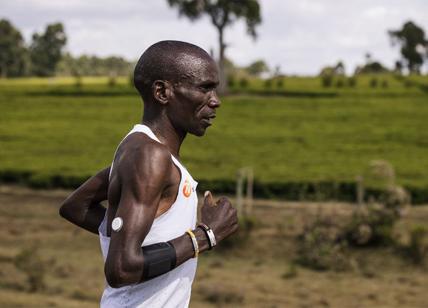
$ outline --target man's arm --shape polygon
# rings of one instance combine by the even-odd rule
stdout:
[[[123,160],[117,168],[120,179],[121,195],[119,205],[115,217],[120,217],[122,221],[121,227],[115,230],[112,228],[110,244],[105,266],[106,279],[110,286],[119,287],[144,281],[153,278],[144,272],[145,259],[143,251],[146,247],[142,249],[141,245],[148,233],[154,220],[162,194],[168,182],[172,164],[169,152],[156,146],[147,146],[133,159]],[[207,194],[202,212],[202,221],[212,228],[218,241],[237,230],[237,221],[236,210],[232,208],[227,199],[220,199],[214,207],[211,194]],[[194,256],[194,250],[191,239],[187,234],[183,235],[169,242],[175,250],[175,267],[181,264]],[[200,252],[206,251],[209,247],[207,237],[202,229],[196,227],[194,231],[199,245]]]
[[[93,233],[98,234],[98,228],[104,217],[106,209],[99,203],[107,199],[110,166],[99,172],[84,183],[69,196],[61,205],[59,212],[62,217],[74,224]]]

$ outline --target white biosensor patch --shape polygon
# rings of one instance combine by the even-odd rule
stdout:
[[[112,224],[112,230],[117,232],[118,231],[122,228],[123,224],[123,221],[121,217],[117,217],[113,219]]]

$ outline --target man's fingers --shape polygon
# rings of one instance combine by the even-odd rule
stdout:
[[[215,204],[213,198],[213,197],[210,191],[206,191],[204,194],[204,205],[209,206],[215,206]]]

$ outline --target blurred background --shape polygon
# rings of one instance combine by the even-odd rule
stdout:
[[[69,1],[19,0],[0,3],[0,225],[0,307],[97,307],[104,286],[103,265],[97,237],[69,224],[58,216],[58,208],[69,193],[97,171],[110,165],[116,146],[133,125],[141,121],[142,102],[133,86],[132,76],[134,65],[143,51],[157,41],[168,39],[187,41],[206,49],[218,63],[222,81],[219,91],[223,102],[215,122],[203,138],[188,136],[181,150],[181,160],[199,183],[199,192],[209,189],[217,195],[228,194],[239,211],[241,227],[238,233],[215,251],[201,256],[190,307],[426,307],[428,276],[428,176],[428,3],[423,0],[296,1],[254,0]]]

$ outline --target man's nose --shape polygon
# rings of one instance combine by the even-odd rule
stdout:
[[[218,93],[213,92],[213,95],[210,97],[208,105],[212,108],[216,108],[220,107],[221,103],[220,99],[217,94]]]

